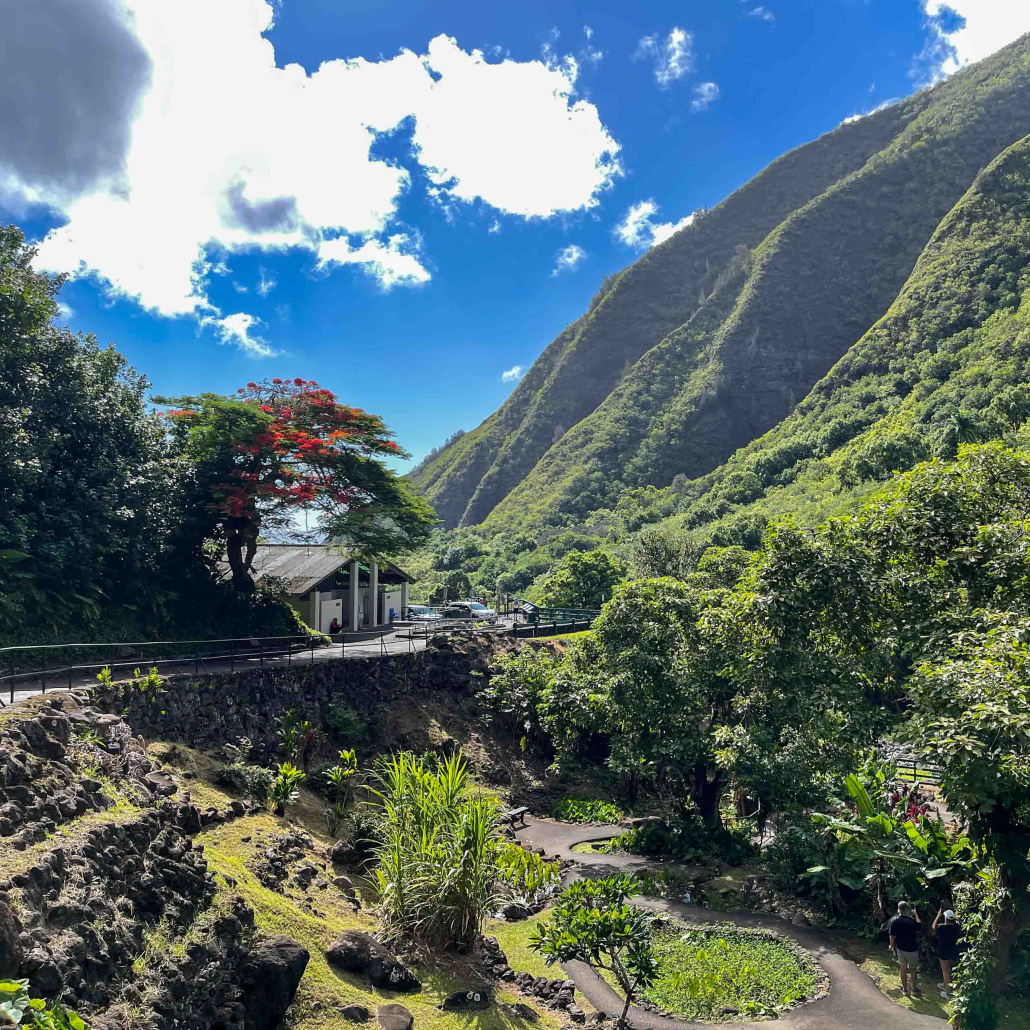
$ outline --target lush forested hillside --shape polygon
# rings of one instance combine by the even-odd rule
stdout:
[[[792,507],[825,514],[893,468],[904,468],[957,440],[996,435],[1022,422],[1018,336],[1026,183],[1022,140],[1030,131],[1030,36],[903,103],[841,128],[786,155],[714,209],[603,285],[588,311],[545,350],[501,410],[422,465],[413,478],[449,527],[483,525],[478,537],[516,526],[543,538],[563,527],[594,525],[616,536],[673,515],[691,533],[722,527],[728,542],[749,542],[769,511]]]

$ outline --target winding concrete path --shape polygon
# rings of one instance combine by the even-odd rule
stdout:
[[[830,995],[785,1014],[772,1025],[787,1030],[945,1030],[947,1024],[943,1020],[904,1009],[882,994],[874,982],[827,937],[814,930],[798,928],[776,916],[746,912],[721,912],[677,902],[635,897],[634,904],[694,925],[731,922],[739,926],[774,930],[797,941],[817,959],[830,979]],[[528,818],[526,827],[517,831],[519,840],[575,863],[569,874],[574,878],[597,878],[621,872],[635,873],[663,868],[660,864],[629,855],[592,855],[571,851],[573,845],[612,837],[626,831],[618,826],[576,826]],[[579,990],[595,1008],[611,1014],[620,1012],[625,1001],[594,971],[581,962],[570,962],[565,968]],[[685,1022],[644,1011],[634,1006],[629,1010],[629,1024],[637,1030],[711,1030],[712,1024]],[[754,1030],[755,1023],[719,1023],[720,1030]]]

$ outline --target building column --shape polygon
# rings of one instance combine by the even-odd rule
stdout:
[[[310,627],[317,633],[321,633],[320,622],[320,592],[317,587],[312,589],[313,605],[313,620]]]
[[[377,562],[371,560],[370,565],[370,588],[372,609],[370,619],[370,626],[373,628],[379,626],[378,613],[378,598],[379,594],[378,585],[378,579],[379,567]]]
[[[400,617],[404,618],[404,613],[409,604],[408,591],[409,584],[408,584],[407,580],[403,580],[401,587],[401,610]]]
[[[357,560],[353,560],[348,565],[348,571],[350,579],[349,604],[349,628],[352,633],[358,629],[359,596],[359,572]]]

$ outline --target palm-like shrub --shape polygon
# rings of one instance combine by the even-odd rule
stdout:
[[[469,949],[481,930],[483,919],[497,902],[499,878],[497,825],[498,813],[496,802],[475,792],[465,762],[458,755],[431,765],[407,752],[392,756],[379,769],[374,795],[384,811],[383,840],[376,845],[375,889],[381,929],[388,938],[409,933],[430,946]]]
[[[278,771],[272,782],[268,792],[268,798],[276,815],[283,815],[287,806],[295,804],[299,797],[299,784],[305,778],[305,774],[290,762],[286,762],[279,766]]]

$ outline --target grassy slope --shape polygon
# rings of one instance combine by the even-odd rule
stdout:
[[[413,478],[448,525],[481,520],[553,443],[556,428],[569,429],[604,400],[627,368],[698,308],[702,292],[709,293],[738,246],[756,247],[778,223],[839,179],[862,167],[870,156],[889,143],[905,123],[915,117],[926,99],[921,97],[834,132],[785,155],[708,214],[625,270],[584,316],[561,333],[543,353],[501,409],[438,456]]]
[[[700,311],[643,357],[605,402],[554,445],[526,478],[492,511],[491,524],[550,521],[565,515],[581,518],[614,502],[619,486],[667,485],[677,473],[698,476],[718,466],[737,449],[778,422],[886,310],[904,284],[932,232],[968,188],[985,159],[1030,132],[1029,37],[1010,51],[979,65],[918,100],[925,108],[859,171],[834,184],[780,224],[760,243],[747,268],[736,268]]]

